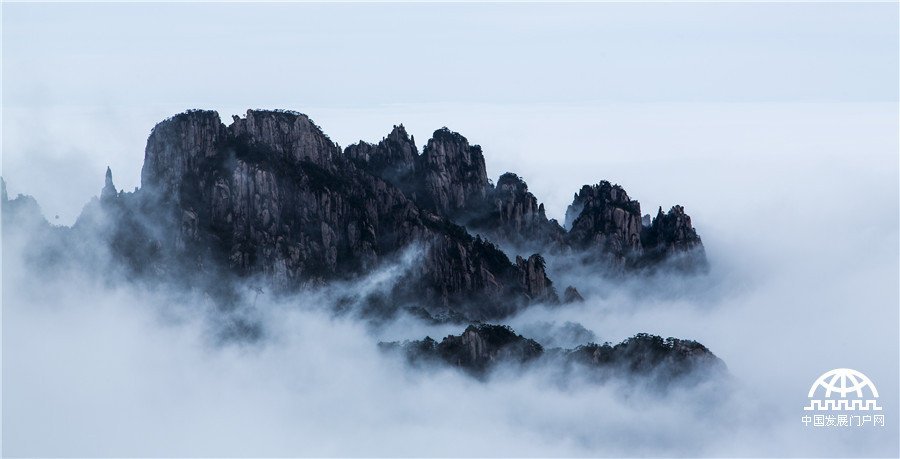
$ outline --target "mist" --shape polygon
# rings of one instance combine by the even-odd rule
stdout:
[[[657,207],[684,204],[703,240],[711,268],[708,275],[686,276],[660,273],[623,279],[557,269],[565,260],[548,257],[548,274],[558,289],[574,284],[587,301],[563,306],[531,306],[507,321],[516,331],[550,346],[574,346],[581,340],[618,342],[639,332],[699,340],[727,364],[728,376],[703,375],[665,390],[624,379],[597,384],[578,372],[564,377],[545,367],[499,367],[482,382],[450,367],[412,368],[400,357],[379,351],[377,343],[458,335],[465,326],[429,324],[406,315],[375,325],[353,309],[336,315],[333,306],[337,299],[387,287],[416,260],[414,248],[356,283],[339,283],[286,296],[256,291],[253,281],[238,286],[241,307],[224,315],[202,292],[179,293],[130,282],[116,274],[29,262],[28,251],[41,244],[21,232],[3,234],[3,456],[896,456],[898,452],[898,303],[898,123],[895,104],[735,105],[659,107],[663,114],[646,118],[648,107],[553,107],[540,122],[561,132],[552,147],[514,107],[495,106],[464,117],[465,107],[418,107],[406,126],[423,142],[431,129],[447,124],[483,146],[490,176],[516,171],[557,219],[580,185],[606,179],[620,184],[652,215]],[[821,373],[840,367],[857,368],[876,383],[886,419],[885,428],[813,429],[800,423],[809,387]],[[344,146],[343,126],[356,127],[365,111],[326,110],[320,115],[304,109]],[[22,182],[8,169],[11,193],[63,195],[66,181]],[[261,337],[255,340],[221,338],[235,316],[260,325]],[[403,107],[376,112],[366,129],[390,127]],[[130,148],[125,163],[140,166],[142,147]],[[102,168],[92,175],[96,192],[102,187]],[[607,136],[595,136],[590,126],[606,126]]]

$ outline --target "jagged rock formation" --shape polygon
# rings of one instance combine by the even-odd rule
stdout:
[[[648,375],[654,372],[657,379],[663,382],[687,375],[698,369],[723,370],[725,365],[708,349],[697,341],[676,339],[671,337],[664,339],[655,335],[641,333],[615,345],[607,343],[600,345],[593,343],[577,347],[565,354],[570,361],[580,363],[610,372],[626,371],[636,375]]]
[[[415,173],[417,160],[419,156],[414,137],[407,134],[403,124],[393,127],[392,132],[378,144],[374,145],[361,140],[359,143],[348,146],[344,151],[345,156],[359,167],[395,185],[401,185],[401,189],[415,200],[415,185],[411,178]]]
[[[112,173],[110,168],[108,167],[106,172],[105,181],[105,185],[101,191],[100,198],[101,202],[109,202],[115,200],[118,194],[113,182]]]
[[[665,262],[681,270],[689,271],[708,268],[704,250],[701,240],[692,226],[690,216],[684,213],[684,206],[676,205],[671,208],[668,213],[664,214],[660,206],[656,217],[651,224],[642,228],[641,237],[645,250],[644,265],[652,265]]]
[[[624,369],[633,374],[656,372],[670,379],[719,361],[705,347],[694,342],[640,335],[614,346],[590,344],[569,350],[556,348],[546,351],[542,345],[503,326],[483,325],[482,321],[503,319],[531,303],[560,304],[545,257],[563,256],[584,269],[584,263],[610,265],[622,272],[669,267],[691,272],[707,267],[702,244],[682,206],[641,219],[640,206],[620,187],[605,181],[582,187],[566,213],[565,227],[547,217],[544,207],[515,173],[502,174],[495,185],[488,180],[482,148],[447,128],[436,130],[419,155],[415,141],[400,124],[377,144],[361,142],[341,150],[308,116],[294,112],[250,110],[226,127],[216,112],[197,110],[181,113],[156,125],[148,138],[140,187],[133,192],[117,191],[109,167],[99,197],[88,203],[72,228],[49,225],[33,198],[22,196],[10,200],[0,178],[3,236],[42,243],[27,245],[26,260],[47,268],[77,266],[152,286],[181,287],[202,292],[226,313],[236,310],[240,298],[233,289],[243,277],[264,284],[277,294],[344,280],[357,280],[386,265],[395,266],[410,249],[417,253],[391,280],[389,291],[379,290],[353,300],[365,305],[361,312],[380,319],[391,318],[399,309],[433,322],[475,323],[459,336],[401,344],[385,344],[385,348],[402,349],[413,362],[444,362],[482,376],[499,362],[519,364],[548,360],[598,369],[598,374]],[[223,339],[258,338],[263,331],[237,314],[223,316]],[[565,335],[579,339],[594,335],[579,324],[565,324]],[[562,296],[565,303],[585,301],[576,288],[569,285]]]
[[[703,345],[694,341],[671,338],[664,339],[658,336],[642,333],[615,345],[590,343],[570,349],[552,349],[548,351],[539,343],[516,333],[508,326],[481,324],[469,326],[460,336],[451,335],[438,342],[429,337],[417,341],[380,343],[382,350],[390,352],[401,351],[411,365],[434,364],[443,364],[456,367],[481,378],[498,364],[520,364],[544,360],[548,364],[562,364],[571,370],[573,365],[589,370],[595,377],[607,377],[613,374],[626,374],[636,376],[655,376],[657,381],[667,383],[701,369],[721,370],[725,365]]]
[[[535,341],[517,334],[508,326],[480,324],[470,326],[459,336],[449,335],[439,343],[429,337],[423,340],[405,343],[381,343],[382,349],[387,350],[403,349],[411,363],[430,363],[443,362],[459,367],[477,375],[483,374],[489,367],[500,362],[509,362],[522,363],[539,357],[543,352],[543,347]]]
[[[584,302],[584,299],[578,291],[577,289],[572,286],[568,286],[565,290],[563,299],[564,303]]]
[[[464,223],[477,231],[482,231],[491,238],[513,246],[544,253],[557,252],[565,241],[566,232],[554,219],[548,219],[543,204],[539,204],[536,197],[529,191],[526,183],[516,174],[508,172],[500,176],[495,187],[489,188],[484,199],[477,204],[470,207],[468,218]]]
[[[418,180],[422,181],[423,195],[419,200],[420,205],[428,209],[433,209],[436,213],[453,218],[463,213],[473,203],[482,201],[489,186],[484,159],[480,145],[469,145],[466,138],[444,127],[434,132],[433,137],[429,140],[417,162],[416,172]]]
[[[624,262],[627,257],[638,257],[643,253],[640,237],[641,226],[640,207],[638,202],[630,199],[626,192],[619,186],[603,181],[597,185],[583,187],[567,210],[567,220],[578,208],[577,216],[572,221],[568,239],[573,246],[583,249],[592,247],[597,252],[606,254],[613,257],[620,262]]]
[[[516,174],[507,172],[493,185],[488,181],[480,146],[470,146],[465,137],[443,128],[435,132],[421,156],[415,157],[415,143],[401,126],[395,127],[391,134],[376,145],[361,142],[345,148],[345,155],[362,168],[384,179],[402,190],[418,205],[501,244],[547,255],[579,253],[583,262],[603,263],[619,269],[648,269],[670,258],[687,259],[678,266],[685,271],[701,271],[707,268],[699,237],[693,232],[693,238],[675,224],[657,225],[641,215],[640,204],[630,198],[622,187],[602,181],[593,186],[585,185],[575,196],[566,213],[565,227],[547,217],[544,207],[528,189],[527,184]],[[645,232],[643,226],[658,228],[655,232]],[[652,249],[644,255],[644,245]]]
[[[99,200],[90,203],[72,229],[75,239],[92,235],[106,241],[114,258],[128,269],[128,276],[172,279],[196,287],[203,274],[257,276],[281,292],[364,275],[414,246],[422,253],[405,271],[388,297],[370,299],[380,313],[390,313],[402,305],[421,308],[434,316],[461,315],[471,320],[499,319],[532,302],[559,302],[544,257],[577,252],[583,261],[646,269],[677,260],[681,269],[706,265],[701,242],[680,205],[643,227],[638,202],[631,200],[621,187],[604,182],[581,189],[566,214],[566,229],[547,217],[544,208],[519,176],[506,172],[494,186],[488,179],[482,149],[446,127],[435,131],[420,155],[414,140],[400,124],[377,144],[361,142],[343,150],[305,115],[294,112],[250,110],[226,127],[214,111],[191,110],[157,124],[148,138],[139,191],[117,193],[109,168]],[[584,300],[573,287],[564,294],[566,302]],[[506,244],[523,252],[507,256],[494,242]]]
[[[399,178],[412,171],[424,171],[411,186],[423,191],[423,201],[445,214],[462,207],[468,195],[478,197],[485,164],[478,147],[470,147],[462,137],[441,129],[421,156],[414,157],[415,145],[400,126],[378,146],[359,144],[344,155],[307,116],[290,112],[251,111],[228,127],[220,123],[216,112],[194,111],[178,115],[156,126],[148,139],[140,196],[116,195],[109,175],[101,204],[119,215],[135,206],[126,202],[139,200],[159,209],[154,229],[129,229],[140,236],[129,243],[144,250],[127,249],[130,264],[166,270],[172,263],[164,254],[173,252],[199,270],[229,269],[241,276],[261,274],[279,289],[288,290],[367,273],[402,250],[420,244],[424,252],[419,265],[412,267],[389,302],[416,301],[436,315],[453,310],[475,319],[499,318],[533,300],[556,301],[556,294],[538,256],[514,265],[495,245],[472,236],[449,219],[410,199],[403,190],[380,176]],[[147,247],[155,247],[159,257],[147,252]]]
[[[294,112],[278,111],[259,111],[249,110],[244,118],[233,116],[233,123],[224,132],[227,138],[245,151],[265,154],[265,159],[275,158],[292,165],[297,166],[308,162],[330,171],[334,170],[340,164],[334,160],[341,155],[341,148],[329,139],[306,115]]]
[[[413,138],[408,135],[404,126],[395,126],[391,133],[378,144],[374,145],[361,141],[344,149],[345,156],[362,169],[388,181],[403,191],[422,208],[441,216],[451,217],[458,221],[461,214],[475,203],[482,202],[490,185],[486,175],[485,160],[479,145],[469,145],[466,138],[444,127],[434,132],[433,137],[427,142],[420,156]]]

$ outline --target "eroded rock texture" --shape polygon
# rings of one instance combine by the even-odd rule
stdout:
[[[385,283],[386,288],[353,288],[335,301],[337,311],[348,301],[364,305],[361,312],[382,320],[402,309],[429,321],[474,323],[460,335],[384,346],[404,350],[411,361],[450,364],[481,375],[500,362],[519,364],[549,360],[567,367],[577,364],[604,372],[653,373],[669,379],[718,361],[705,347],[695,342],[639,335],[615,346],[591,344],[546,352],[542,345],[515,333],[510,327],[482,324],[509,316],[532,303],[561,304],[548,272],[548,260],[559,256],[581,273],[604,265],[620,273],[672,268],[683,271],[703,271],[707,265],[702,243],[682,205],[650,219],[620,186],[604,181],[582,187],[567,210],[564,225],[550,219],[523,179],[508,171],[494,185],[488,178],[482,148],[447,128],[437,129],[419,154],[415,141],[400,124],[376,145],[361,141],[342,150],[307,115],[285,111],[249,111],[226,126],[215,111],[193,110],[158,123],[148,138],[141,177],[143,186],[133,192],[117,191],[109,168],[99,196],[88,203],[71,229],[48,224],[34,199],[22,195],[10,200],[0,178],[0,196],[4,241],[25,244],[25,262],[37,263],[43,269],[85,269],[153,287],[180,287],[200,292],[226,312],[238,308],[234,285],[261,285],[276,295],[333,283]],[[224,335],[256,339],[263,331],[236,314]],[[574,285],[563,291],[564,304],[585,301]],[[567,324],[570,336],[594,336],[578,324]]]
[[[660,214],[647,226],[642,225],[640,206],[620,187],[604,181],[581,189],[566,213],[566,228],[547,218],[544,207],[515,173],[504,173],[494,186],[488,179],[482,148],[447,128],[437,129],[419,154],[415,141],[400,124],[377,144],[359,142],[342,150],[308,116],[296,112],[251,110],[226,126],[215,111],[193,110],[158,123],[148,138],[139,191],[117,192],[109,169],[99,199],[89,204],[71,231],[77,235],[98,235],[127,270],[124,275],[160,277],[203,288],[203,274],[230,275],[259,280],[278,293],[368,275],[380,267],[406,260],[391,291],[371,300],[378,312],[390,314],[399,307],[418,307],[435,316],[459,314],[473,321],[501,318],[532,302],[558,303],[560,298],[547,273],[546,257],[576,253],[583,261],[644,270],[675,261],[684,270],[706,265],[701,242],[682,206]],[[565,302],[582,300],[575,289],[565,291]],[[498,247],[515,250],[508,255]],[[411,249],[417,255],[404,257]]]
[[[216,112],[196,111],[180,114],[157,125],[148,139],[140,193],[162,211],[132,243],[135,247],[153,245],[176,253],[199,271],[224,268],[242,276],[261,275],[278,289],[287,290],[363,275],[407,249],[417,247],[421,254],[400,280],[394,300],[415,300],[436,314],[454,310],[476,319],[500,317],[533,300],[556,301],[556,294],[541,262],[513,263],[491,243],[473,237],[446,216],[466,206],[467,199],[483,199],[486,181],[481,148],[469,146],[462,136],[440,129],[421,156],[401,125],[378,145],[358,144],[343,153],[307,116],[292,112],[251,111],[227,127],[220,123]],[[104,188],[102,204],[118,212],[129,196],[117,196]],[[168,261],[148,257],[136,263],[170,270]]]

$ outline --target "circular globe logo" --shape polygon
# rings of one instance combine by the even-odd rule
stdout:
[[[841,397],[846,397],[848,393],[855,392],[857,397],[863,398],[863,389],[867,387],[870,389],[873,397],[878,398],[877,390],[871,380],[863,374],[855,370],[842,368],[829,371],[819,377],[812,386],[807,397],[813,397],[816,391],[820,387],[826,388],[825,397],[830,399],[832,392],[839,393]]]
[[[826,372],[815,381],[809,391],[808,396],[812,400],[817,392],[824,392],[823,399],[815,399],[810,401],[810,406],[804,410],[881,410],[874,399],[879,397],[876,387],[868,377],[856,370],[845,368],[840,368]],[[848,393],[856,396],[853,400],[847,400]],[[868,400],[863,400],[869,396],[872,397]],[[819,391],[820,387],[824,391]]]

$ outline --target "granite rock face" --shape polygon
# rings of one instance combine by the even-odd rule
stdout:
[[[226,270],[242,277],[260,275],[281,292],[365,274],[412,246],[420,247],[422,256],[399,281],[402,286],[389,302],[416,301],[435,315],[455,311],[478,320],[504,316],[531,301],[557,301],[543,265],[530,256],[529,261],[514,265],[494,244],[473,237],[442,214],[462,208],[469,197],[481,198],[485,184],[483,155],[460,136],[440,130],[423,155],[416,157],[415,143],[400,126],[378,145],[356,144],[344,154],[307,116],[295,113],[250,111],[227,127],[219,123],[216,112],[191,111],[157,124],[148,140],[139,198],[115,194],[110,175],[101,202],[112,213],[122,216],[122,207],[131,209],[135,200],[154,202],[158,215],[143,228],[129,230],[142,236],[128,242],[133,246],[122,252],[148,254],[147,245],[176,254],[199,272]],[[157,270],[171,269],[171,258],[141,257],[128,264],[153,266]],[[390,182],[423,170],[402,188]],[[414,201],[409,195],[435,207]]]
[[[401,188],[411,197],[415,199],[413,182],[412,178],[415,174],[416,164],[419,154],[413,137],[409,135],[402,124],[394,127],[390,134],[376,145],[371,144],[364,141],[348,146],[344,151],[344,155],[361,168]]]
[[[504,242],[515,247],[519,247],[538,252],[550,253],[559,251],[565,242],[566,232],[555,220],[547,218],[544,205],[539,203],[536,197],[530,192],[524,180],[514,173],[507,172],[499,177],[496,186],[489,190],[480,208],[472,208],[472,215],[467,224],[477,231],[481,231],[496,240]]]
[[[308,162],[328,170],[332,169],[335,164],[334,158],[338,157],[341,153],[340,147],[329,139],[306,115],[294,112],[278,111],[261,111],[249,110],[244,118],[234,116],[232,125],[227,128],[228,138],[243,146],[248,150],[267,151],[288,164],[298,165]]]
[[[511,234],[521,234],[532,227],[539,225],[547,219],[543,204],[538,204],[536,197],[528,191],[527,184],[514,173],[506,173],[501,175],[492,194],[492,204],[496,206],[496,214],[499,224],[508,228]]]
[[[567,210],[565,226],[547,217],[544,207],[531,192],[523,179],[511,172],[503,173],[494,186],[487,178],[483,153],[479,146],[471,146],[466,138],[445,128],[436,131],[420,156],[416,156],[414,142],[402,126],[395,126],[393,131],[377,145],[361,142],[345,148],[345,155],[361,168],[382,178],[401,190],[421,208],[428,210],[506,247],[547,255],[578,254],[582,261],[609,265],[617,270],[650,269],[669,259],[679,259],[679,269],[686,271],[701,271],[707,268],[699,237],[682,229],[683,224],[654,225],[648,216],[641,217],[640,203],[630,198],[623,188],[605,181],[581,187]],[[644,254],[644,246],[652,248]],[[644,226],[651,226],[649,233]]]
[[[692,226],[690,216],[685,214],[683,206],[677,205],[664,214],[661,207],[650,225],[642,228],[641,238],[645,249],[645,256],[642,262],[646,267],[666,263],[682,271],[700,271],[709,269],[701,239]]]
[[[546,262],[540,254],[535,254],[525,259],[520,256],[516,256],[516,264],[519,274],[519,284],[525,287],[527,294],[530,299],[546,300],[551,297],[556,298],[555,292],[551,290],[552,286],[552,282],[547,278],[545,270]]]
[[[656,217],[644,231],[642,238],[645,247],[649,249],[661,247],[668,253],[672,253],[680,251],[687,251],[702,246],[701,240],[692,226],[690,216],[684,213],[684,207],[676,204],[665,214],[660,206]]]
[[[144,163],[141,174],[142,188],[158,188],[164,192],[174,193],[176,197],[180,190],[183,177],[197,174],[203,165],[216,156],[225,134],[225,128],[216,112],[195,110],[174,117],[155,126],[152,131],[147,143]]]
[[[139,191],[117,192],[108,168],[99,201],[89,204],[71,231],[81,236],[96,235],[107,243],[113,256],[134,276],[157,276],[195,286],[205,273],[259,279],[281,293],[363,276],[415,249],[419,253],[398,276],[392,293],[376,301],[380,313],[391,313],[403,304],[418,307],[435,316],[461,315],[471,320],[500,319],[533,302],[556,303],[560,300],[547,272],[546,258],[577,253],[583,261],[606,263],[624,269],[653,269],[670,263],[686,271],[706,264],[701,242],[682,206],[658,215],[649,225],[643,225],[639,205],[620,187],[604,181],[581,189],[566,213],[565,227],[552,220],[521,178],[513,173],[502,174],[495,185],[488,180],[482,148],[446,128],[436,130],[419,155],[415,141],[400,124],[377,144],[360,142],[341,150],[308,116],[296,112],[250,110],[226,127],[214,111],[192,110],[165,120],[154,127],[147,141]],[[564,295],[567,302],[583,300],[574,287]]]
[[[626,371],[631,374],[660,374],[669,379],[720,362],[704,347],[695,342],[639,335],[615,346],[588,344],[570,349],[550,349],[503,326],[483,324],[505,318],[536,302],[552,307],[586,301],[574,286],[568,286],[560,299],[547,271],[555,265],[593,273],[598,263],[626,274],[665,269],[695,273],[708,268],[702,243],[682,205],[642,218],[640,205],[619,186],[605,181],[581,187],[567,211],[564,226],[551,218],[520,176],[507,172],[494,185],[488,178],[482,148],[447,128],[437,129],[420,154],[414,140],[400,124],[377,144],[359,142],[342,150],[308,116],[296,112],[251,110],[226,126],[215,111],[191,110],[156,124],[147,140],[140,188],[132,192],[117,191],[109,167],[99,197],[88,203],[72,228],[49,225],[33,198],[22,196],[10,200],[0,178],[4,241],[25,244],[25,259],[45,269],[94,269],[101,274],[150,286],[180,287],[202,293],[227,313],[238,308],[235,284],[261,285],[278,296],[328,284],[351,285],[370,276],[390,278],[386,289],[355,289],[335,301],[338,311],[346,301],[364,305],[360,313],[383,321],[403,310],[435,323],[472,323],[460,336],[383,346],[403,350],[411,361],[449,364],[481,376],[497,364],[537,362],[594,368],[597,374]],[[226,332],[256,340],[263,331],[237,314]],[[563,334],[573,337],[594,336],[578,324],[565,324]]]
[[[639,257],[643,253],[640,236],[641,228],[640,204],[630,198],[626,192],[619,186],[602,180],[598,185],[582,187],[567,210],[567,222],[574,214],[567,239],[571,245],[580,249],[592,249],[597,252],[608,254],[623,263],[627,257]]]
[[[422,155],[418,159],[416,165],[416,176],[421,185],[423,195],[417,200],[422,207],[433,210],[440,215],[455,218],[465,213],[466,209],[474,204],[482,202],[489,187],[484,158],[480,145],[469,145],[466,138],[446,128],[442,128],[434,132],[433,136],[424,147]]]

